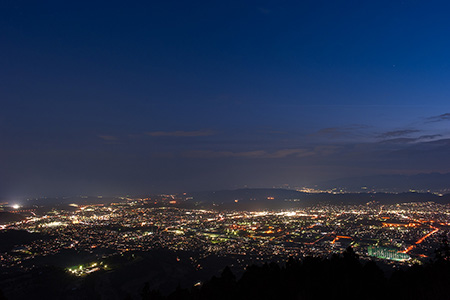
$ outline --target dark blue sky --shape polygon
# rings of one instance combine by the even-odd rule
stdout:
[[[130,3],[122,1],[36,1],[4,0],[0,5],[0,195],[7,197],[90,194],[133,194],[145,192],[171,192],[227,188],[289,185],[298,186],[335,178],[375,174],[413,174],[423,172],[450,172],[450,130],[450,4],[446,1],[150,1],[144,3]]]

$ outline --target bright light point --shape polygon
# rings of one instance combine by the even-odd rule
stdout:
[[[12,208],[15,209],[19,209],[20,207],[20,205],[16,204],[12,205]]]

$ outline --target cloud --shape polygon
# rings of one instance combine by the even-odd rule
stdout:
[[[347,136],[353,134],[355,134],[355,132],[363,129],[367,129],[369,126],[361,124],[354,124],[356,125],[352,125],[345,127],[333,127],[323,128],[316,132],[311,135],[312,136],[331,138],[338,138],[343,136]]]
[[[272,152],[269,152],[264,150],[246,151],[241,152],[223,151],[191,151],[184,154],[188,157],[203,158],[227,158],[231,157],[240,158],[274,158],[297,157],[304,157],[314,155],[314,153],[308,150],[304,149],[283,149]]]
[[[319,145],[321,146],[316,146],[314,149],[315,154],[326,156],[334,154],[343,148],[341,146],[329,145]]]
[[[445,113],[437,116],[433,116],[428,118],[428,122],[435,122],[446,121],[450,121],[450,113]]]
[[[283,150],[279,150],[273,153],[268,153],[267,156],[269,158],[283,158],[288,156],[303,157],[314,155],[314,153],[305,149],[281,149]]]
[[[335,127],[328,127],[330,128],[325,128],[321,129],[314,134],[314,135],[321,136],[325,136],[338,137],[343,135],[346,134],[342,129],[343,128]]]
[[[110,135],[98,135],[99,138],[105,141],[117,141],[118,139],[117,137]]]
[[[420,132],[420,130],[412,129],[407,129],[403,130],[390,131],[382,133],[377,137],[381,138],[388,138],[399,137],[407,135],[414,133]]]
[[[146,132],[146,136],[147,135],[154,137],[193,137],[210,136],[215,134],[215,132],[211,130],[199,130],[197,131],[160,131]]]
[[[442,135],[440,134],[435,134],[433,135],[423,135],[418,138],[419,139],[434,139],[438,137],[442,137]]]
[[[404,137],[389,139],[381,141],[380,143],[391,144],[406,144],[413,143],[425,140],[432,140],[438,137],[439,137],[443,136],[439,134],[435,134],[433,135],[423,135],[416,138],[408,138]]]
[[[419,139],[417,138],[393,138],[395,139],[390,139],[384,140],[379,143],[383,144],[406,144],[415,142]]]

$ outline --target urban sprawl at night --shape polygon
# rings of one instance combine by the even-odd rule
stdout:
[[[312,255],[328,255],[341,252],[350,245],[364,259],[372,258],[387,259],[393,264],[420,264],[432,256],[450,225],[450,206],[430,202],[424,203],[406,203],[391,205],[372,203],[361,205],[335,205],[323,204],[307,207],[303,209],[246,211],[232,210],[225,211],[181,208],[176,206],[186,200],[174,195],[166,195],[155,201],[149,198],[143,199],[122,198],[120,202],[107,204],[81,205],[72,204],[69,209],[54,209],[43,214],[37,209],[29,209],[23,212],[29,216],[21,221],[4,225],[0,229],[12,229],[41,234],[45,238],[35,240],[28,244],[17,245],[10,251],[1,253],[1,266],[4,271],[17,270],[30,271],[35,265],[34,260],[42,256],[53,255],[67,249],[95,254],[98,258],[131,252],[164,249],[175,251],[189,251],[199,254],[191,261],[197,268],[201,268],[200,260],[210,255],[231,256],[244,267],[251,262],[277,259],[281,260],[290,256],[301,257]],[[399,254],[393,257],[383,257],[382,253],[391,251]],[[84,275],[83,271],[75,275]]]

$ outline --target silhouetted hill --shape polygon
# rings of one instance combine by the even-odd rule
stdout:
[[[345,178],[323,182],[316,184],[317,188],[325,190],[334,188],[339,189],[343,189],[347,191],[354,192],[363,191],[362,187],[368,190],[395,192],[406,192],[411,190],[426,191],[450,191],[450,173],[421,173],[423,174],[409,175],[380,175],[359,177]]]
[[[254,189],[245,189],[229,190],[213,191],[189,193],[188,196],[193,197],[193,200],[197,202],[208,203],[212,203],[220,205],[239,205],[241,206],[245,204],[246,206],[254,204],[265,204],[270,206],[270,203],[279,203],[297,200],[297,202],[301,202],[305,205],[309,194],[294,190],[263,188],[256,188]]]
[[[306,193],[293,190],[279,189],[240,189],[236,190],[231,190],[204,192],[191,193],[186,196],[192,197],[192,202],[199,203],[204,206],[209,206],[224,209],[286,209],[290,208],[303,207],[320,203],[339,204],[363,204],[375,201],[384,204],[391,204],[409,202],[423,202],[450,203],[450,194],[440,196],[429,193],[415,193],[411,192],[407,193],[348,193],[342,194],[320,193]]]
[[[177,288],[173,293],[164,298],[158,291],[149,289],[149,285],[145,285],[141,294],[143,300],[169,299],[174,300],[202,300],[213,299],[217,300],[262,299],[301,299],[305,300],[328,299],[396,299],[449,299],[448,283],[450,279],[450,264],[448,260],[448,255],[424,266],[418,266],[408,267],[394,273],[390,278],[386,278],[385,274],[375,262],[371,261],[362,263],[350,246],[340,255],[334,254],[329,258],[309,257],[299,260],[291,258],[283,265],[273,263],[261,265],[250,265],[238,280],[227,266],[219,277],[213,277],[201,286],[188,289]]]
[[[36,206],[55,206],[66,205],[71,203],[80,205],[95,204],[107,204],[113,202],[118,201],[118,199],[113,197],[106,197],[84,196],[76,196],[72,197],[50,197],[30,199],[26,201],[26,205],[29,206],[35,205]]]
[[[25,217],[21,215],[16,213],[4,212],[0,212],[0,225],[1,225],[13,222],[17,222],[25,219]]]
[[[2,252],[7,251],[11,251],[16,245],[27,244],[31,243],[33,241],[44,238],[43,234],[35,233],[30,233],[24,230],[4,230],[0,232],[0,251]]]

